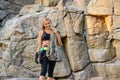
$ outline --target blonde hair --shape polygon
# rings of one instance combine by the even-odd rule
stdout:
[[[44,18],[42,24],[42,28],[41,26],[42,30],[45,30],[44,22],[46,21],[50,21],[52,23],[51,19],[49,18]]]

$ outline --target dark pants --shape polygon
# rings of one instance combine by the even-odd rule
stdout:
[[[54,61],[47,60],[49,59],[45,56],[42,60],[41,63],[41,71],[40,75],[43,76],[45,76],[48,70],[48,77],[53,77],[53,73],[56,62]]]

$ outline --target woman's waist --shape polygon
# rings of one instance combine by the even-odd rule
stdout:
[[[46,43],[50,43],[50,40],[44,40],[41,42]]]
[[[43,41],[42,44],[42,46],[47,47],[50,45],[50,41],[46,40],[48,41]]]
[[[42,48],[41,46],[40,51],[47,50],[48,50],[49,46],[50,45],[42,44]]]

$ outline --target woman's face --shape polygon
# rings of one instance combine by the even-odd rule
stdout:
[[[44,23],[45,29],[50,29],[51,27],[51,22],[47,20],[45,20]]]

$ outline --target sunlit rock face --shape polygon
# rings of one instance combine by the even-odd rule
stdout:
[[[34,61],[35,52],[37,47],[37,38],[38,34],[41,29],[42,22],[45,17],[51,18],[52,22],[52,27],[56,28],[60,32],[62,40],[62,41],[64,45],[62,52],[62,60],[61,62],[57,62],[54,73],[55,80],[119,80],[120,78],[120,70],[119,72],[120,64],[120,52],[119,48],[120,40],[119,42],[120,37],[120,33],[119,27],[120,25],[119,20],[120,22],[119,4],[119,0],[64,0],[37,0],[31,5],[26,5],[22,8],[17,16],[10,20],[6,22],[0,33],[0,76],[5,76],[16,77],[16,79],[20,80],[21,77],[23,77],[22,80],[26,80],[24,79],[27,78],[31,79],[35,78],[35,79],[39,77],[40,68],[41,64],[36,64]],[[3,13],[5,16],[4,12],[0,12]]]

